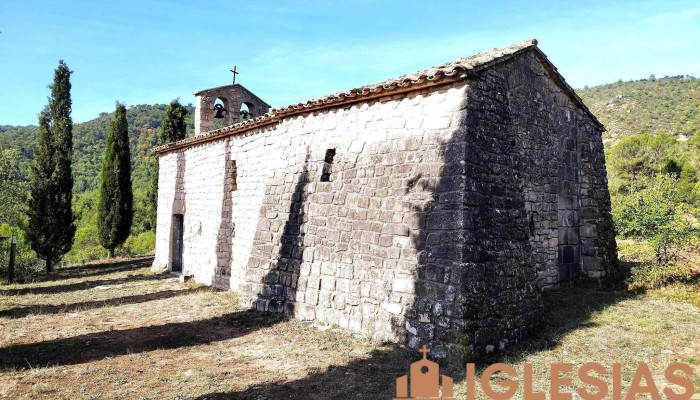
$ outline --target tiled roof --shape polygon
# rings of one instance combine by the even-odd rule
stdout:
[[[160,146],[155,149],[157,154],[239,133],[280,121],[284,117],[320,109],[368,100],[374,98],[412,90],[467,78],[470,75],[512,58],[516,55],[529,50],[534,50],[544,65],[550,72],[565,93],[578,105],[587,112],[601,129],[605,128],[590,111],[573,89],[566,83],[564,79],[542,51],[537,48],[537,39],[529,39],[524,42],[494,49],[391,79],[314,99],[273,109],[264,115],[233,125],[208,132],[204,134]]]

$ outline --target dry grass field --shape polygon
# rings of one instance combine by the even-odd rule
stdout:
[[[394,345],[377,343],[347,334],[341,330],[286,319],[279,315],[249,312],[238,305],[235,295],[181,282],[166,275],[149,273],[150,259],[146,258],[62,269],[41,282],[0,287],[0,398],[15,399],[332,399],[393,399],[395,378],[408,372],[408,365],[420,355]],[[623,380],[628,384],[638,362],[648,362],[662,388],[664,367],[674,360],[690,364],[698,371],[700,364],[700,307],[677,298],[673,291],[633,292],[578,287],[546,294],[545,313],[541,329],[520,347],[481,363],[480,368],[494,361],[512,363],[520,373],[524,362],[535,364],[535,389],[547,390],[547,366],[553,362],[570,362],[576,366],[592,360],[607,365],[617,361],[623,364]],[[464,364],[456,361],[444,363],[443,372],[456,379],[458,395],[464,396]],[[697,372],[694,379],[700,389]]]

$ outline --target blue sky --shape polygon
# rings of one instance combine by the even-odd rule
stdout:
[[[49,84],[59,59],[64,59],[73,71],[73,121],[84,122],[105,111],[112,111],[116,100],[130,104],[166,103],[178,96],[183,103],[194,103],[194,91],[230,83],[232,65],[238,65],[238,81],[275,107],[378,81],[482,51],[533,37],[573,87],[665,75],[691,74],[700,77],[700,4],[696,1],[609,1],[567,2],[465,1],[447,2],[359,0],[351,1],[114,1],[105,2],[0,0],[0,125],[36,124],[37,114],[46,102]]]

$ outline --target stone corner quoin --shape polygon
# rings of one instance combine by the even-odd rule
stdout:
[[[155,270],[179,270],[201,283],[238,292],[245,304],[262,311],[284,312],[299,319],[336,324],[350,331],[376,339],[404,343],[415,349],[428,344],[432,357],[445,357],[456,350],[480,356],[515,344],[531,331],[541,315],[541,291],[578,278],[611,279],[618,276],[601,126],[536,47],[532,47],[450,79],[343,101],[284,115],[264,114],[270,108],[245,88],[222,87],[234,108],[245,96],[255,102],[259,122],[212,136],[200,128],[198,137],[160,149]],[[203,109],[218,93],[202,91],[195,120],[210,126],[211,112]]]

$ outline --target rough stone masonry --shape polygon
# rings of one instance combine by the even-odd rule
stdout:
[[[198,126],[198,135],[156,148],[160,162],[155,270],[167,270],[181,264],[183,273],[202,283],[236,291],[247,304],[259,310],[283,312],[300,319],[333,324],[376,339],[404,342],[413,349],[427,344],[435,357],[445,357],[457,347],[479,356],[514,344],[531,330],[541,311],[541,291],[581,277],[612,280],[618,274],[600,124],[532,40],[464,58],[380,83],[269,111],[267,105],[238,84],[197,93],[197,122],[212,127],[210,106],[218,95],[234,109],[243,97],[255,100],[256,117],[209,133]]]

